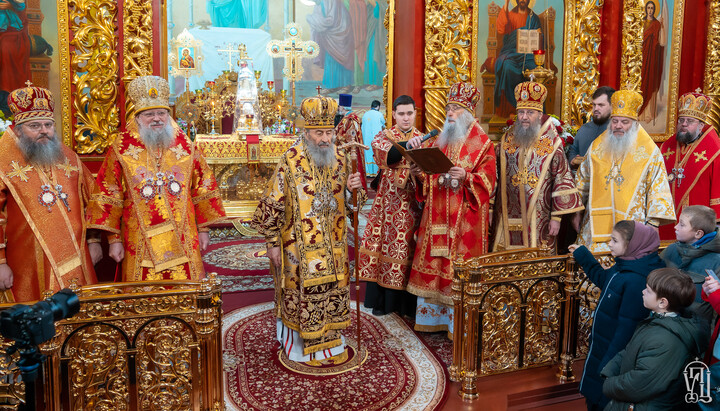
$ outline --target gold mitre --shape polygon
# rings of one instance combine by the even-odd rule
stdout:
[[[612,94],[611,101],[612,111],[611,116],[627,117],[638,121],[639,110],[643,102],[643,97],[638,92],[630,90],[619,90]]]
[[[163,108],[170,110],[169,103],[169,85],[167,80],[158,76],[141,76],[132,80],[128,86],[127,92],[134,105],[136,114],[148,109]]]
[[[679,100],[679,104],[678,117],[690,117],[698,119],[702,122],[706,122],[706,119],[711,107],[711,98],[701,92],[699,88],[694,92],[690,92],[682,95]]]
[[[305,98],[301,103],[300,111],[305,123],[305,129],[334,128],[334,120],[338,107],[338,103],[335,99],[319,95],[318,96]]]

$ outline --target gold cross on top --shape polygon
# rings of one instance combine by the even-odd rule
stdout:
[[[29,80],[25,82],[26,86],[28,87],[32,87],[32,85],[33,83]]]
[[[16,161],[12,161],[11,164],[13,171],[8,174],[9,178],[19,177],[21,181],[26,182],[28,181],[27,173],[31,171],[33,167],[29,165],[23,167],[19,165]]]

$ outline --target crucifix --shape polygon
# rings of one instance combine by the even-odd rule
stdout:
[[[285,29],[285,40],[273,40],[268,43],[267,48],[268,54],[272,57],[284,57],[285,61],[283,72],[284,77],[290,81],[292,89],[292,105],[295,105],[296,96],[295,87],[295,82],[301,79],[304,71],[302,67],[302,59],[307,58],[316,57],[319,53],[319,48],[317,43],[313,41],[302,41],[301,36],[302,32],[299,26],[295,23],[289,23]]]
[[[246,46],[241,43],[235,49],[233,44],[227,43],[224,49],[217,48],[218,54],[227,53],[227,58],[228,70],[231,71],[233,70],[233,54],[239,54],[238,59],[242,59],[249,60],[249,58],[246,53]]]

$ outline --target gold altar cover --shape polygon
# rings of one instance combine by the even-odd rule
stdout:
[[[269,185],[255,212],[252,225],[261,234],[265,236],[269,246],[282,246],[282,269],[276,277],[276,313],[288,327],[298,332],[304,341],[303,354],[308,354],[341,345],[340,330],[350,326],[349,310],[348,259],[345,187],[350,171],[349,161],[341,154],[336,155],[338,162],[334,168],[318,168],[310,164],[303,139],[299,139],[285,154],[280,160],[274,176]]]
[[[225,215],[216,181],[201,153],[176,125],[176,142],[157,159],[155,153],[149,153],[134,127],[118,136],[105,159],[97,178],[98,186],[94,194],[88,215],[89,227],[104,230],[121,236],[126,251],[123,263],[123,281],[174,279],[185,279],[198,280],[205,274],[199,250],[198,230],[222,219]],[[164,173],[168,180],[158,194],[149,199],[141,196],[148,181],[152,181],[159,173]],[[179,192],[173,195],[171,183],[179,183]],[[117,241],[117,236],[113,236],[111,242]]]
[[[42,176],[36,167],[26,162],[16,143],[17,138],[12,129],[8,129],[0,140],[0,157],[5,160],[0,166],[0,240],[0,260],[6,259],[14,274],[13,297],[16,302],[37,300],[42,298],[42,292],[46,290],[55,292],[70,285],[71,280],[76,279],[79,285],[93,284],[97,282],[86,243],[85,212],[94,184],[91,174],[73,151],[63,145],[62,149],[66,159],[65,163],[56,165]],[[59,197],[51,207],[42,205],[39,200],[42,191],[41,186],[52,183],[45,178],[52,179],[53,186],[61,185],[71,212]]]

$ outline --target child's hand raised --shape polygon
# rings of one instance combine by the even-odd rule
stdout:
[[[704,283],[703,282],[702,288],[706,295],[710,295],[711,294],[719,289],[720,289],[720,283],[711,277],[707,276]]]
[[[571,254],[572,253],[580,246],[577,244],[572,244],[568,246],[568,250]]]

